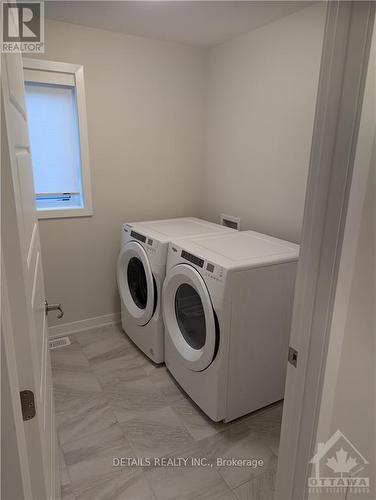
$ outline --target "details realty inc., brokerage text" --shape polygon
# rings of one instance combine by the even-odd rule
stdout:
[[[260,458],[248,458],[250,459],[238,458],[218,457],[213,460],[203,457],[158,457],[154,458],[148,457],[144,458],[122,457],[113,457],[113,467],[195,467],[211,467],[215,466],[220,467],[246,467],[255,469],[264,466],[264,461]]]

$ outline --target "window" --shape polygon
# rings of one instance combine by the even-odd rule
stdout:
[[[24,70],[26,103],[33,170],[37,212],[39,218],[50,218],[92,215],[89,161],[83,71],[83,66],[24,58]]]

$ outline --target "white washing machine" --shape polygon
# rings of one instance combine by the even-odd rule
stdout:
[[[121,299],[121,316],[123,329],[139,348],[156,363],[161,363],[164,359],[164,331],[161,307],[161,292],[166,270],[167,253],[169,241],[174,238],[233,232],[233,230],[223,226],[195,218],[179,218],[145,222],[129,223],[122,225],[121,248],[117,263],[117,277],[118,287]]]
[[[165,325],[165,362],[168,369],[183,389],[213,421],[229,421],[282,399],[284,395],[284,390],[291,317],[299,246],[292,243],[251,231],[244,231],[170,242],[166,276],[163,287],[163,313]]]

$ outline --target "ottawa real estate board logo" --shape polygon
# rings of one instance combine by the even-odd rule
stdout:
[[[325,443],[318,443],[317,453],[313,457],[310,462],[313,466],[313,476],[308,478],[309,493],[321,493],[334,494],[350,492],[354,495],[368,494],[370,491],[370,479],[367,473],[368,461],[341,431],[337,430]]]
[[[1,10],[2,18],[1,26],[2,28],[2,52],[11,53],[21,52],[24,53],[40,53],[44,52],[44,2],[24,2],[12,3],[2,2]]]

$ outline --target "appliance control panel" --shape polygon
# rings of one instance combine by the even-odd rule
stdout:
[[[205,276],[214,280],[218,281],[222,281],[224,277],[224,270],[222,267],[209,262],[207,262],[205,268]]]
[[[182,250],[181,255],[182,258],[192,263],[201,268],[205,267],[204,266],[204,260],[184,250]]]
[[[123,230],[125,233],[129,233],[131,237],[132,238],[138,241],[143,244],[143,247],[150,253],[155,253],[157,250],[159,246],[160,242],[157,240],[153,238],[151,238],[133,229],[133,226],[130,224],[124,224],[123,226]]]
[[[146,250],[150,253],[156,253],[157,250],[159,246],[159,241],[156,240],[148,237],[146,243]]]
[[[146,236],[133,230],[131,232],[131,237],[143,243],[145,243],[147,238],[146,237]]]
[[[186,251],[182,249],[181,253],[181,257],[186,260],[203,270],[205,277],[218,281],[222,281],[224,276],[224,269],[220,266],[216,265]]]

